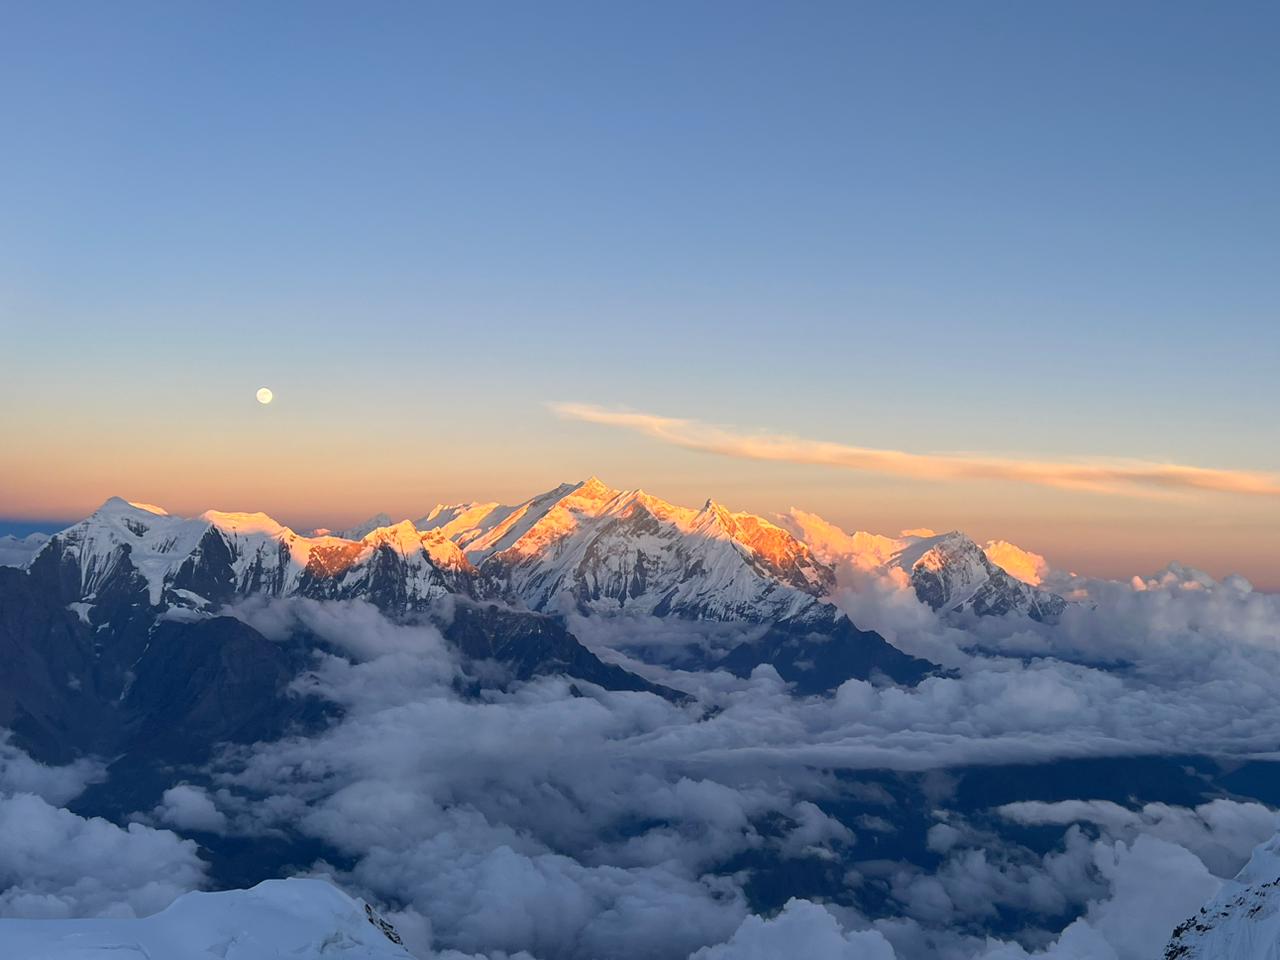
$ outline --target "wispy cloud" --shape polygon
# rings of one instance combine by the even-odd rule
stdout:
[[[631,430],[678,447],[746,459],[832,466],[852,470],[936,480],[1001,480],[1109,494],[1146,495],[1208,491],[1266,497],[1280,497],[1280,476],[1261,472],[1204,468],[1178,464],[1130,460],[1051,461],[1018,459],[972,454],[920,454],[862,447],[775,434],[750,433],[681,418],[664,417],[641,412],[615,411],[591,404],[556,402],[547,404],[559,417]]]

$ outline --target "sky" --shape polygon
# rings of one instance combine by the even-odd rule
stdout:
[[[0,44],[0,516],[10,523],[77,519],[112,494],[184,511],[263,510],[299,527],[340,525],[378,511],[418,517],[437,501],[514,500],[589,474],[695,506],[708,498],[765,514],[797,506],[851,529],[954,528],[1022,543],[1065,569],[1125,578],[1177,559],[1280,590],[1273,554],[1279,528],[1280,416],[1280,127],[1280,10],[1269,4],[552,3],[548,4],[67,3],[7,4]],[[1226,471],[1216,489],[1159,480],[1103,490],[941,468],[959,457],[967,462],[1183,466]],[[910,474],[803,455],[808,442],[924,457]],[[783,438],[802,455],[763,459],[705,438]],[[675,439],[618,422],[619,412],[694,424]]]

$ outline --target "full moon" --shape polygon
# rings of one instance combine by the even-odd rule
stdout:
[[[265,405],[271,403],[273,397],[273,393],[268,387],[260,387],[256,393],[256,398],[260,404]]]

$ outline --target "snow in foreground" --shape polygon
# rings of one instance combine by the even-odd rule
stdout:
[[[407,960],[411,956],[400,944],[394,930],[360,901],[351,898],[323,880],[306,879],[267,880],[250,889],[213,893],[193,892],[180,897],[166,909],[145,919],[0,920],[0,956],[9,960],[207,960],[212,956],[231,960],[259,960],[264,957],[321,958],[368,958],[372,960]]]
[[[1256,849],[1249,863],[1197,914],[1178,926],[1164,954],[1166,960],[1276,960],[1280,955],[1280,833],[1274,838]]]

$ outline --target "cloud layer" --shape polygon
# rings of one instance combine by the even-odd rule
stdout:
[[[1099,799],[1088,787],[1056,800],[961,806],[956,785],[982,765],[1053,762],[1068,758],[1206,754],[1238,760],[1271,755],[1280,723],[1280,665],[1277,598],[1179,568],[1129,585],[1078,580],[1083,602],[1058,626],[991,618],[962,629],[943,622],[901,585],[842,568],[839,603],[904,646],[935,654],[953,670],[909,690],[850,680],[830,698],[796,698],[768,666],[748,678],[680,668],[679,650],[689,644],[712,654],[745,635],[721,624],[575,618],[574,631],[603,656],[690,691],[696,700],[678,705],[644,693],[613,693],[551,677],[467,696],[467,667],[429,623],[391,622],[366,603],[295,600],[246,605],[235,612],[277,639],[305,630],[325,642],[294,687],[335,703],[341,714],[323,733],[229,749],[206,771],[185,771],[140,818],[201,837],[296,837],[325,844],[333,856],[303,866],[386,908],[421,957],[530,957],[551,960],[620,956],[657,960],[725,960],[776,955],[778,943],[801,945],[810,957],[916,960],[1022,960],[1027,957],[1148,960],[1161,937],[1241,865],[1252,845],[1275,828],[1275,812],[1260,804],[1221,799],[1189,805]],[[0,839],[25,852],[0,882],[10,914],[141,912],[204,880],[194,846],[167,830],[86,820],[30,795],[0,797]],[[44,768],[7,744],[0,752],[0,784],[63,802],[102,772],[93,766]],[[778,882],[792,901],[760,893]]]

